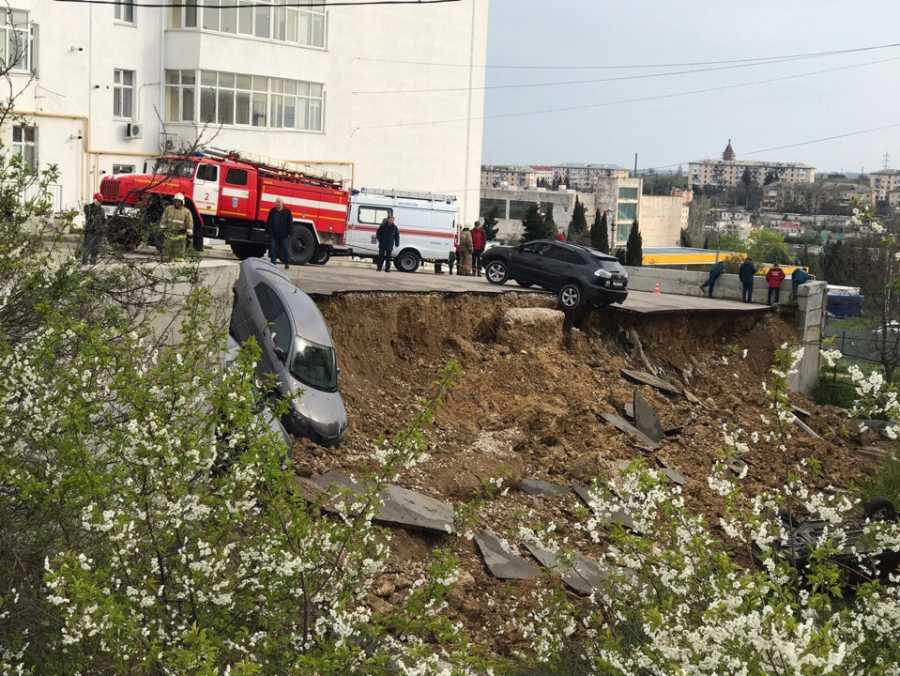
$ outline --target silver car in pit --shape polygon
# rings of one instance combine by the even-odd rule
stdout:
[[[252,258],[241,262],[239,279],[234,286],[234,299],[230,327],[231,334],[240,344],[254,336],[261,350],[258,372],[275,374],[279,394],[291,402],[290,410],[282,422],[291,435],[306,437],[323,445],[334,446],[340,442],[348,428],[347,413],[338,388],[338,371],[332,339],[324,319],[313,300],[293,284],[277,267],[262,259]]]

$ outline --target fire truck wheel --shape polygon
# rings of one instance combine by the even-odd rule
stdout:
[[[316,252],[317,246],[314,234],[307,227],[301,226],[295,226],[290,235],[288,244],[289,256],[292,264],[301,265],[305,265],[310,262]]]
[[[241,260],[245,260],[249,258],[258,257],[263,257],[266,253],[267,249],[266,245],[255,244],[247,242],[232,242],[231,245],[232,250],[235,256]]]
[[[413,250],[404,250],[395,258],[395,264],[398,270],[408,273],[414,273],[418,269],[421,260],[417,252]]]
[[[322,247],[317,247],[316,252],[312,259],[310,261],[311,264],[318,265],[323,265],[327,264],[330,259],[330,250],[326,248]]]

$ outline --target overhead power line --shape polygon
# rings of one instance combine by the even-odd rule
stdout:
[[[356,6],[425,5],[434,5],[460,2],[462,0],[307,0],[299,2],[284,2],[276,5],[271,3],[239,3],[215,5],[214,9],[226,9],[287,7],[311,8],[310,7],[326,8]],[[163,3],[132,3],[135,8],[197,8],[203,6],[201,0],[193,2]],[[122,0],[54,0],[54,2],[92,5],[115,5],[122,4]]]
[[[824,74],[849,70],[898,61],[900,57],[891,58],[806,72],[790,75],[679,92],[614,100],[591,104],[487,115],[415,122],[406,122],[358,127],[353,131],[407,127],[428,126],[461,122],[469,120],[482,120],[521,117],[588,110],[627,104],[672,99],[743,88],[799,79]]]
[[[537,64],[487,64],[449,63],[393,59],[369,57],[354,57],[354,60],[372,62],[441,67],[523,70],[615,70],[692,67],[780,60],[785,59],[796,59],[865,52],[895,47],[900,43],[887,44],[837,50],[811,52],[732,59],[670,63],[632,64],[557,65]]]
[[[661,78],[691,74],[712,72],[764,66],[815,58],[820,58],[845,54],[845,51],[823,52],[813,56],[808,56],[787,57],[769,60],[761,60],[753,62],[685,70],[619,76],[606,78],[558,81],[534,83],[527,83],[488,85],[472,87],[455,87],[354,91],[353,95],[372,95],[395,94],[424,93],[440,93],[474,91],[550,87],[593,84]],[[900,43],[896,43],[878,48],[883,49],[900,47]]]

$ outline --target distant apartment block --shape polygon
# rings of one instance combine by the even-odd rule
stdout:
[[[869,175],[870,185],[876,195],[876,199],[881,202],[888,201],[889,193],[900,188],[900,171],[896,170],[883,170],[874,172]]]
[[[710,159],[689,163],[689,176],[691,185],[729,187],[736,187],[742,180],[745,173],[749,170],[753,183],[760,186],[777,181],[789,184],[814,183],[816,176],[816,168],[805,164],[759,161],[738,161],[730,139],[721,159]]]
[[[586,164],[560,164],[558,165],[486,165],[482,167],[481,178],[481,187],[486,188],[516,187],[525,189],[538,187],[543,184],[549,185],[556,181],[570,189],[589,193],[595,188],[599,180],[609,178],[628,178],[629,174],[628,170],[612,165]]]

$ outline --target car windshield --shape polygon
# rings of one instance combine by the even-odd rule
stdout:
[[[192,178],[194,173],[195,163],[187,160],[181,160],[161,159],[156,162],[154,169],[154,174],[159,175],[183,178]]]
[[[304,384],[319,390],[333,392],[337,390],[337,373],[335,353],[332,348],[316,344],[299,337],[295,338],[294,354],[291,364],[291,374]]]

